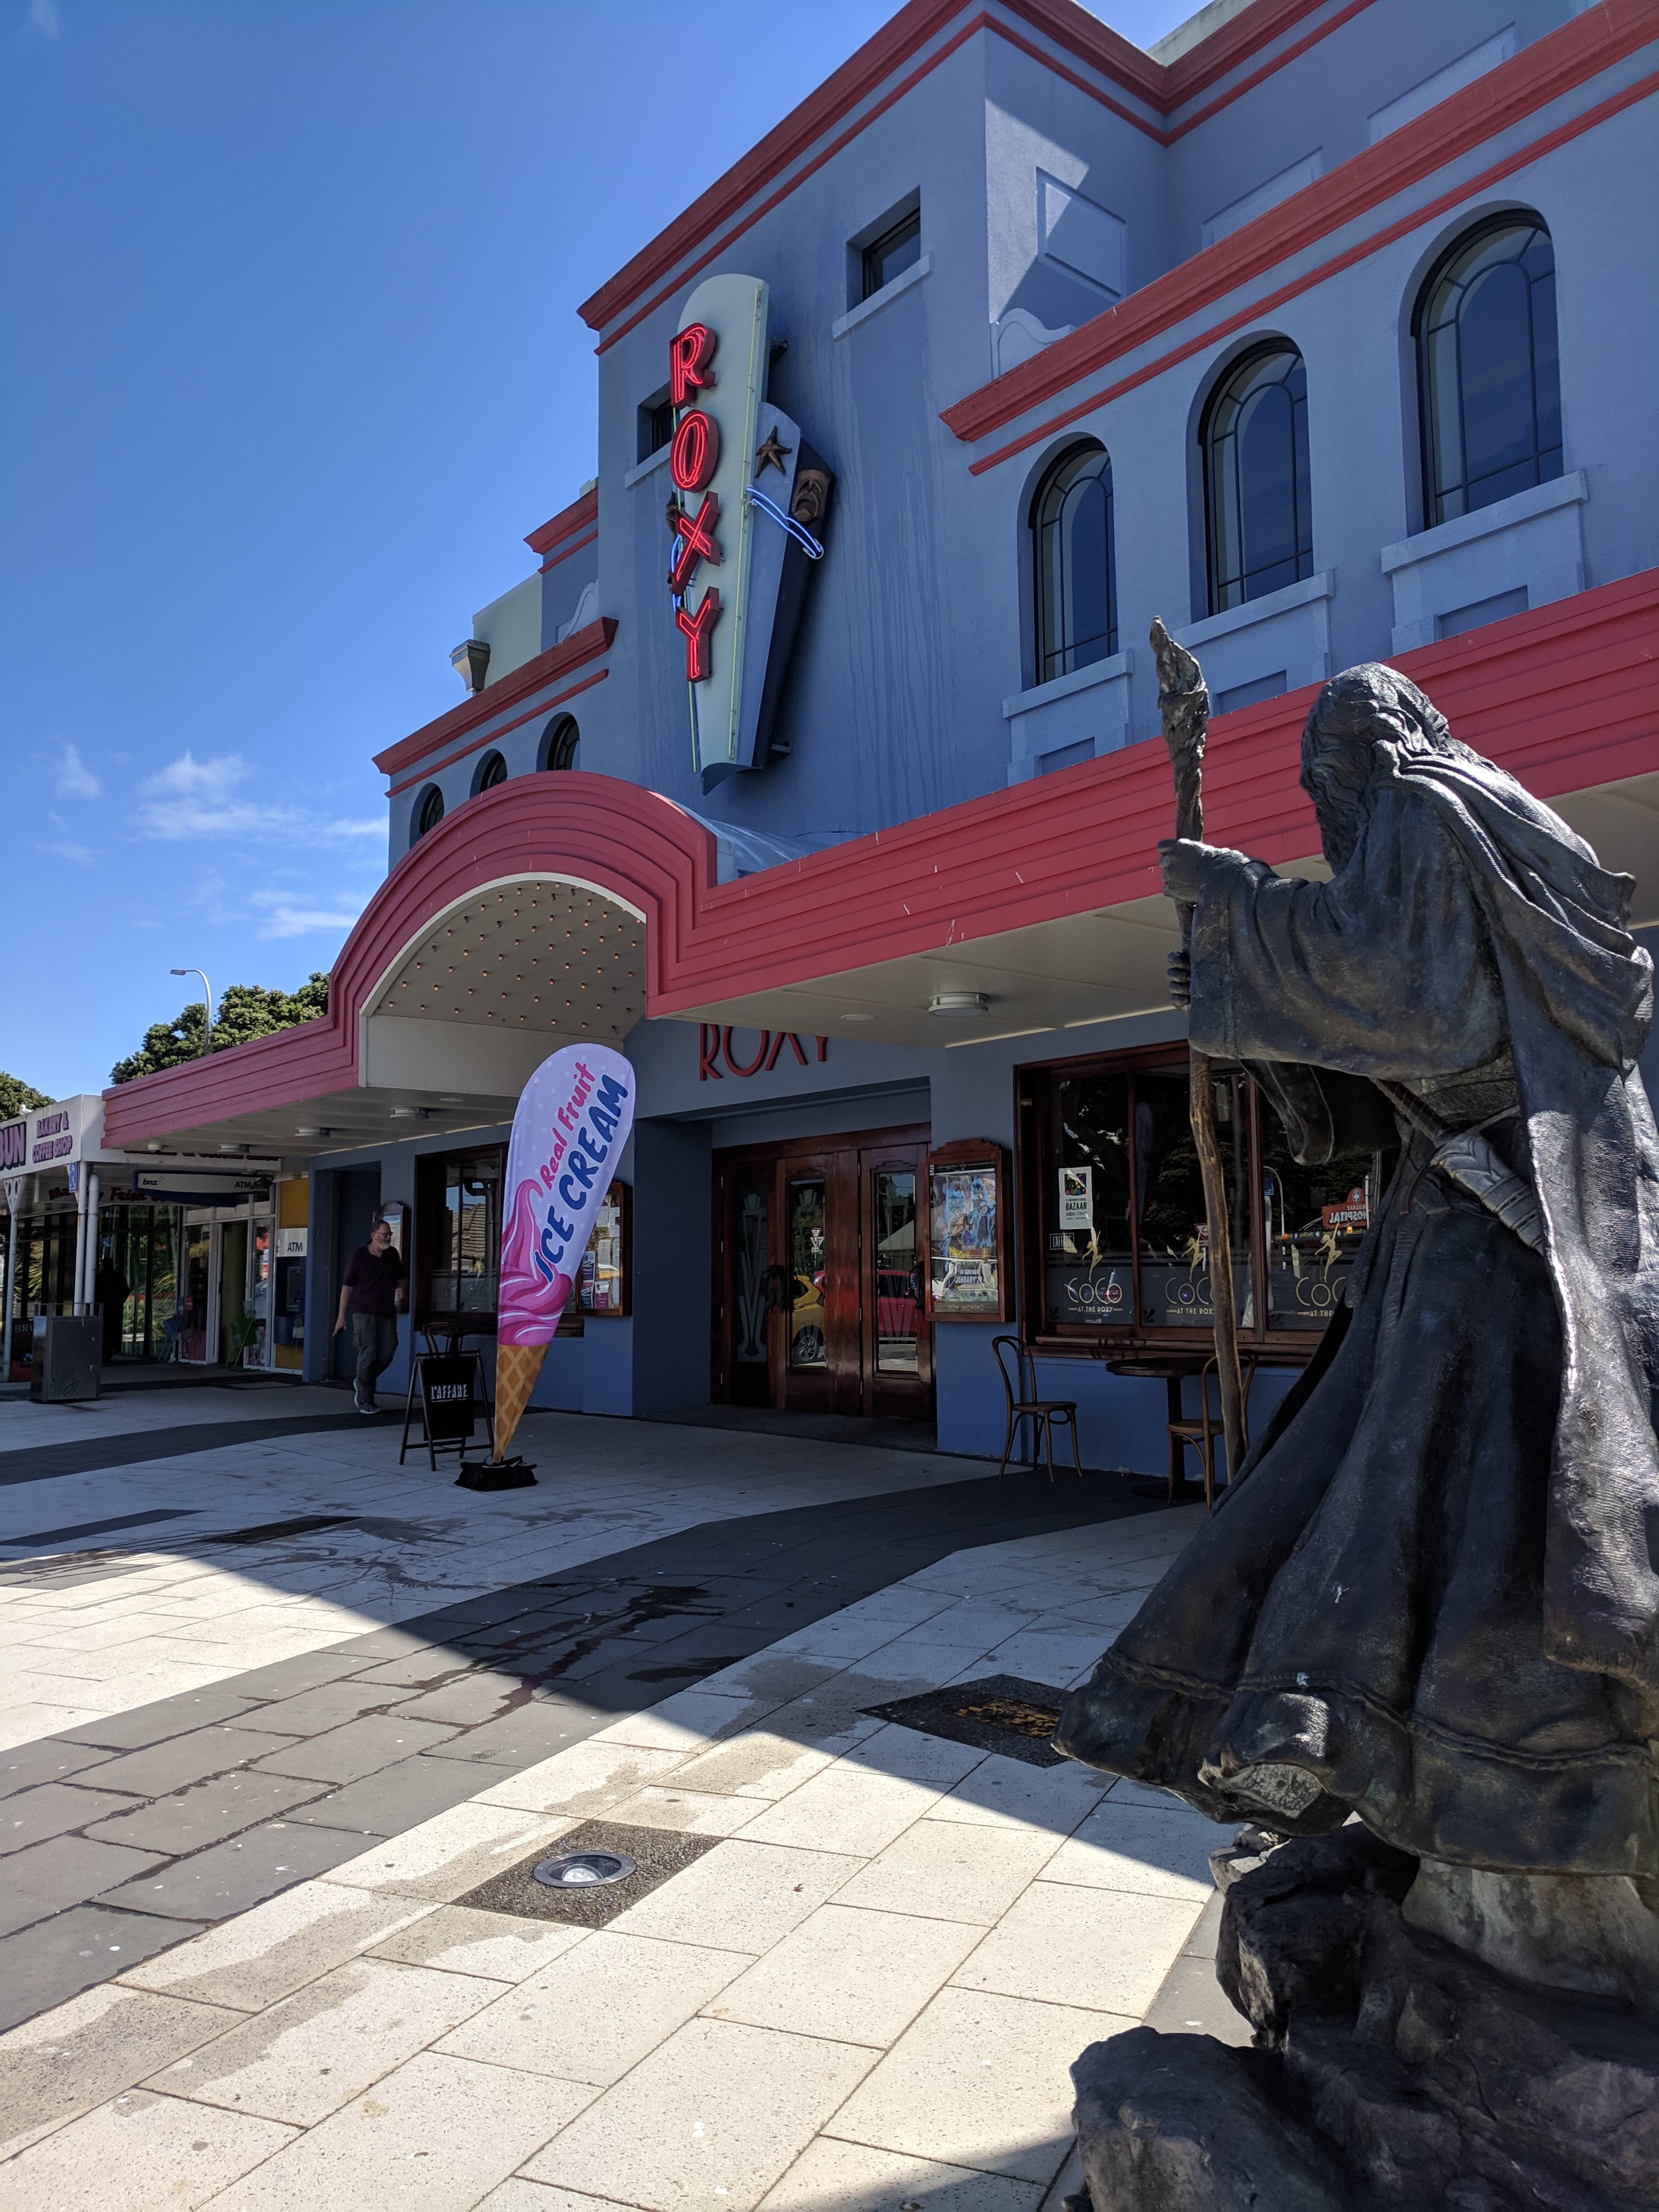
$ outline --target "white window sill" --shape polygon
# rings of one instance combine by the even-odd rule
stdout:
[[[1588,501],[1588,489],[1583,471],[1576,471],[1382,549],[1381,565],[1385,574],[1495,534],[1543,514]]]
[[[625,471],[623,481],[625,489],[629,489],[667,464],[672,452],[672,446],[665,446]]]
[[[1193,648],[1248,629],[1272,617],[1334,596],[1334,573],[1323,572],[1189,625],[1175,633],[1178,643]]]
[[[919,259],[878,292],[835,320],[832,325],[832,338],[839,340],[930,273],[933,265],[931,253],[923,253]]]
[[[1001,710],[1006,720],[1032,713],[1051,703],[1130,675],[1133,669],[1133,653],[1127,650],[1003,700]]]

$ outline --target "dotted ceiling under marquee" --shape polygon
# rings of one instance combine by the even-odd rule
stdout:
[[[614,902],[582,888],[548,881],[487,891],[423,933],[374,1001],[374,1013],[620,1039],[644,1015],[644,923]]]

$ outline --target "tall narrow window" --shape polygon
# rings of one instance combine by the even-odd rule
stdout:
[[[1109,456],[1096,441],[1087,441],[1064,453],[1041,482],[1032,507],[1036,638],[1035,665],[1036,682],[1043,683],[1112,656],[1116,647],[1112,474]]]
[[[1209,612],[1218,614],[1312,574],[1312,540],[1304,364],[1295,349],[1278,343],[1249,355],[1237,365],[1214,395],[1206,413],[1202,434],[1208,542]]]
[[[1506,216],[1458,240],[1432,272],[1419,298],[1413,324],[1418,350],[1426,527],[1455,518],[1560,476],[1563,467],[1553,246],[1548,233],[1536,219]]]
[[[503,757],[497,751],[493,750],[485,755],[476,771],[473,784],[473,795],[479,794],[507,780],[507,770]]]
[[[428,786],[417,802],[415,816],[414,842],[429,832],[441,821],[444,812],[444,802],[441,790],[435,785]]]
[[[878,237],[864,246],[861,258],[862,297],[867,301],[921,258],[921,227],[919,209],[904,216]]]

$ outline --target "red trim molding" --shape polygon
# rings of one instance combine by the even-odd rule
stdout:
[[[563,542],[599,522],[599,495],[596,485],[579,495],[576,501],[526,536],[524,542],[537,554],[545,556]]]
[[[568,558],[598,542],[599,533],[596,527],[586,535],[566,541],[556,550],[542,561],[538,573],[545,574]]]
[[[568,638],[520,665],[501,679],[374,757],[374,765],[391,777],[441,747],[449,744],[568,673],[608,652],[618,628],[615,618],[600,617]]]
[[[859,107],[963,13],[964,0],[911,0],[880,31],[579,308],[583,319],[610,344],[624,332],[607,328],[674,270],[677,288],[696,272],[678,265]],[[1328,0],[1258,0],[1167,68],[1069,0],[999,0],[1004,10],[1153,112],[1144,116],[1056,64],[1054,57],[1014,34],[996,16],[979,12],[898,89],[908,90],[981,28],[1000,34],[1163,143],[1182,133],[1190,122],[1166,133],[1155,118],[1170,112],[1318,12]],[[1251,85],[1335,28],[1370,1],[1353,0],[1249,78]],[[896,91],[857,120],[830,151],[839,150],[892,104]],[[823,164],[827,151],[767,202],[770,208]],[[712,251],[721,252],[765,210],[755,210]],[[1212,113],[1245,85],[1212,104]],[[650,305],[624,326],[633,328]]]
[[[495,725],[486,732],[474,734],[468,742],[438,760],[422,760],[415,773],[389,786],[386,797],[393,797],[501,738],[526,721],[541,718],[608,678],[610,671],[603,667],[576,684],[547,698],[538,699],[534,705],[506,723]]]
[[[1109,386],[1100,389],[969,465],[969,475],[978,476],[1037,444],[1185,360],[1211,348],[1236,331],[1262,321],[1280,306],[1482,193],[1549,152],[1598,125],[1622,110],[1659,92],[1659,73],[1654,71],[1508,157],[1287,283],[1266,295]]]
[[[647,1014],[669,1017],[1157,894],[1156,844],[1170,825],[1169,769],[1161,746],[1151,742],[928,815],[752,878],[717,884],[713,836],[662,796],[584,771],[513,780],[460,805],[395,866],[349,938],[333,969],[328,1017],[106,1092],[106,1141],[118,1146],[356,1087],[360,1015],[371,990],[434,917],[492,882],[547,875],[599,885],[646,915]],[[1656,568],[1399,658],[1449,718],[1455,732],[1546,799],[1658,770],[1659,569]],[[1317,850],[1316,828],[1298,784],[1300,731],[1315,686],[1216,719],[1206,754],[1206,824],[1210,836],[1279,863]]]
[[[1437,106],[1188,260],[1034,357],[942,410],[942,420],[966,443],[979,440],[1310,246],[1659,37],[1659,12],[1652,0],[1601,0],[1601,5],[1566,23]],[[1466,197],[1485,181],[1474,179],[1455,196]],[[1305,289],[1321,272],[1312,272],[1293,289]],[[1536,157],[1534,147],[1508,166]],[[1426,219],[1419,210],[1405,227]]]

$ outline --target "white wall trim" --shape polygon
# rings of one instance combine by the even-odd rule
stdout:
[[[625,471],[623,480],[624,489],[630,489],[668,463],[672,451],[672,446],[665,446],[647,459]]]
[[[1330,599],[1334,595],[1334,573],[1327,571],[1184,627],[1175,633],[1178,642],[1193,647],[1248,629],[1274,617],[1310,604]]]
[[[1576,471],[1382,548],[1380,558],[1382,569],[1386,574],[1422,560],[1498,533],[1534,516],[1588,500],[1588,486],[1583,471]]]
[[[1004,699],[1001,710],[1006,720],[1032,712],[1052,702],[1133,673],[1133,653],[1126,651]]]

